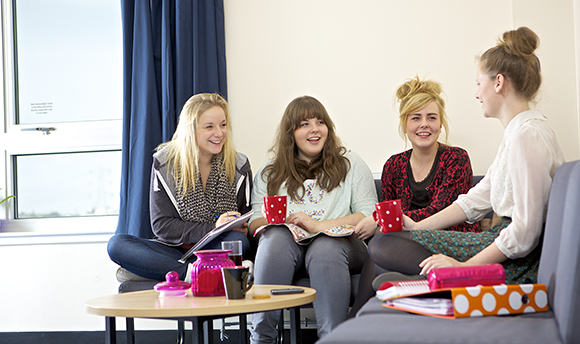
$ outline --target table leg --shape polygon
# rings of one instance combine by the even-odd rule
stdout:
[[[284,310],[281,310],[280,313],[280,317],[278,323],[278,333],[277,344],[283,344],[284,340]]]
[[[205,335],[204,337],[205,341],[204,344],[212,344],[213,342],[213,319],[209,318],[207,318],[203,323],[203,331]]]
[[[239,343],[242,344],[247,344],[247,315],[245,314],[241,314],[243,315],[239,315]]]
[[[193,336],[192,340],[193,344],[200,344],[204,343],[203,318],[202,320],[200,317],[194,317],[192,320],[192,332]]]
[[[296,344],[301,343],[300,320],[300,307],[293,307],[291,308],[290,309],[290,322],[291,326],[290,333],[290,338],[291,344]]]
[[[116,326],[115,317],[105,317],[106,325],[106,334],[105,343],[108,344],[116,344]]]
[[[134,318],[126,318],[126,330],[127,344],[135,344],[134,324]]]

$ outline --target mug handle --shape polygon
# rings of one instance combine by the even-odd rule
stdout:
[[[378,220],[378,218],[377,211],[375,210],[373,210],[372,215],[375,222],[379,221]]]
[[[254,281],[253,279],[253,275],[248,271],[249,272],[245,272],[242,278],[243,282],[242,286],[243,286],[244,293],[250,289],[253,285]]]

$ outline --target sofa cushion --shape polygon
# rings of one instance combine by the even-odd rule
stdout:
[[[559,327],[561,337],[565,343],[580,343],[580,294],[579,289],[580,281],[580,161],[575,161],[563,165],[558,171],[555,177],[556,182],[562,179],[567,183],[563,186],[566,190],[564,202],[560,203],[553,202],[552,192],[550,196],[549,210],[553,207],[564,207],[564,211],[561,217],[560,231],[551,225],[555,220],[548,217],[544,237],[545,243],[550,237],[559,238],[559,245],[549,246],[544,246],[540,264],[541,278],[549,278],[549,300]],[[547,252],[550,246],[549,252],[557,252],[557,265],[553,267],[547,266],[548,256],[544,256],[544,248]]]
[[[551,297],[553,294],[553,289],[550,285],[555,277],[555,270],[558,263],[559,249],[561,242],[561,229],[563,220],[565,205],[565,200],[568,190],[568,181],[573,170],[574,165],[568,164],[564,164],[558,169],[557,174],[558,178],[555,177],[551,187],[549,204],[547,212],[546,221],[547,225],[545,229],[545,236],[543,240],[542,252],[538,274],[538,283],[542,283],[549,286],[548,291]],[[556,197],[558,195],[561,197]]]
[[[456,343],[462,344],[469,343],[508,343],[512,344],[547,343],[561,343],[558,332],[558,328],[551,312],[512,316],[493,316],[473,318],[445,319],[417,315],[403,316],[391,313],[362,315],[344,322],[316,344],[376,343],[439,343],[443,344]]]

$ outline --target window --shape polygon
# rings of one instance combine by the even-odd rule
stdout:
[[[2,2],[2,40],[4,54],[2,98],[5,116],[0,141],[3,157],[0,161],[0,196],[12,194],[17,196],[0,206],[0,238],[17,235],[32,236],[37,235],[107,233],[114,232],[118,213],[121,166],[122,94],[122,38],[120,4],[118,0],[13,0]]]
[[[105,151],[101,152],[89,152],[58,154],[17,155],[13,157],[13,163],[15,174],[15,190],[18,197],[14,199],[15,205],[15,218],[19,219],[36,218],[85,217],[91,216],[118,215],[119,199],[118,195],[119,187],[119,172],[121,168],[121,156],[120,151]]]
[[[114,119],[121,119],[122,93],[122,57],[120,4],[118,0],[85,0],[81,1],[59,0],[15,0],[15,11],[14,51],[16,56],[17,110],[16,120],[20,124],[29,124]]]

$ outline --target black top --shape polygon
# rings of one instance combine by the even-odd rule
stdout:
[[[425,208],[429,206],[432,200],[429,195],[428,190],[434,179],[437,169],[441,154],[445,149],[445,145],[439,145],[439,147],[435,158],[429,173],[425,179],[419,182],[415,181],[412,170],[411,165],[407,170],[409,182],[413,195],[411,202],[410,210],[415,210]]]

